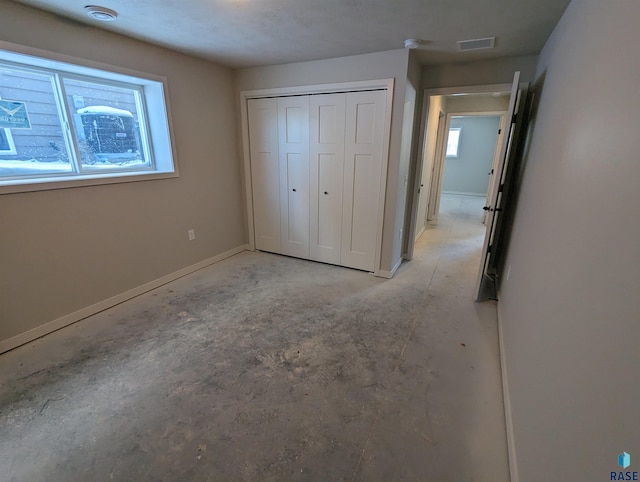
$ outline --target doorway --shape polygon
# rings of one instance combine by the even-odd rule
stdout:
[[[448,114],[448,129],[445,133],[447,139],[442,143],[445,147],[444,156],[438,161],[443,163],[440,200],[442,195],[478,197],[486,200],[494,171],[501,132],[501,128],[504,118],[504,112],[486,113]],[[441,203],[434,207],[433,219],[437,222],[441,209]]]
[[[500,144],[500,137],[504,131],[504,115],[508,107],[510,98],[510,84],[493,85],[463,88],[438,89],[425,92],[421,130],[421,151],[417,162],[411,226],[407,249],[407,259],[412,259],[415,243],[431,227],[438,223],[443,192],[447,194],[471,195],[483,198],[487,197],[497,155],[497,148]],[[490,152],[488,162],[486,156],[479,162],[473,163],[474,153],[477,149],[478,131],[482,131],[482,150]],[[447,142],[457,135],[457,143]],[[483,211],[479,210],[479,219],[483,221]],[[455,154],[451,143],[456,145]],[[493,133],[488,135],[490,129]]]

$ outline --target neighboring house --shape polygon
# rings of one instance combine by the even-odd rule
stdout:
[[[3,160],[36,160],[40,162],[68,162],[62,128],[59,121],[58,106],[52,87],[51,80],[43,76],[26,72],[1,70],[0,75],[0,99],[25,102],[32,129],[0,129],[0,167]],[[130,93],[106,87],[102,88],[79,81],[66,82],[65,88],[70,99],[69,105],[76,110],[71,113],[78,138],[84,138],[85,134],[78,110],[91,106],[106,106],[135,113],[136,109],[135,101]]]

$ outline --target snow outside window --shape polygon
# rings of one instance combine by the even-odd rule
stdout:
[[[0,192],[15,192],[55,188],[97,183],[146,179],[161,174],[175,173],[164,94],[163,82],[62,62],[0,50]]]

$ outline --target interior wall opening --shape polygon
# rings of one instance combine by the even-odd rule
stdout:
[[[449,199],[461,199],[465,197],[480,198],[484,202],[488,195],[497,156],[497,148],[504,114],[488,114],[479,114],[450,115],[444,144],[446,148],[443,160],[443,171],[441,187],[441,195],[447,195]],[[436,223],[441,210],[440,202],[434,215]],[[484,222],[483,211],[478,213]],[[486,201],[481,207],[486,206]]]
[[[477,216],[480,222],[484,222],[486,201],[491,196],[492,174],[495,169],[502,134],[505,130],[505,113],[509,106],[511,85],[506,84],[470,87],[437,89],[425,92],[423,104],[421,130],[421,150],[417,160],[412,220],[407,250],[407,259],[412,259],[415,243],[432,227],[438,223],[443,196],[470,196],[479,199]],[[449,135],[452,129],[458,137],[457,152],[453,153]],[[466,203],[467,207],[474,206],[472,202]],[[490,161],[486,161],[488,150]]]
[[[500,254],[503,250],[506,225],[504,221],[512,210],[509,200],[513,188],[512,177],[516,171],[518,153],[520,149],[520,134],[528,116],[528,82],[520,83],[520,72],[516,71],[511,85],[473,87],[457,89],[441,89],[425,92],[422,122],[423,129],[421,154],[416,163],[416,174],[413,180],[414,191],[406,259],[412,259],[416,242],[437,222],[442,195],[446,158],[460,158],[464,135],[462,126],[454,126],[458,119],[474,116],[485,117],[502,116],[499,129],[491,137],[495,144],[493,169],[488,173],[490,180],[486,198],[478,197],[481,202],[475,211],[469,213],[469,219],[476,217],[480,226],[484,223],[486,227],[480,254],[480,265],[477,279],[476,301],[494,299],[499,275]],[[426,197],[426,214],[424,218],[417,218],[422,196]],[[477,152],[480,146],[476,141],[470,151]],[[487,294],[489,285],[493,287],[494,295]],[[457,195],[469,195],[463,192]]]

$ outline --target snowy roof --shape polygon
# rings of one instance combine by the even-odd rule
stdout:
[[[129,117],[134,117],[130,111],[114,108],[109,106],[91,106],[83,108],[77,110],[78,114],[96,114],[111,115]]]

